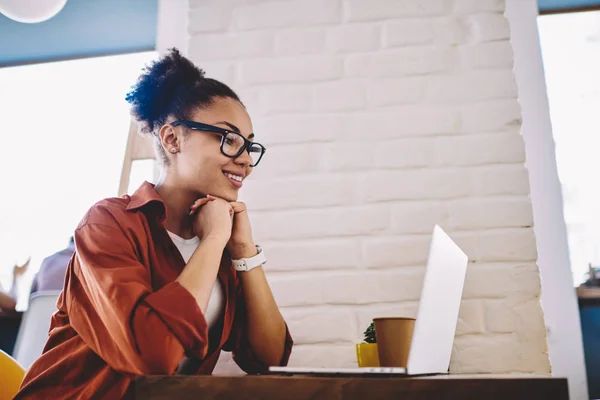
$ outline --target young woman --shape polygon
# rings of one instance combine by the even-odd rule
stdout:
[[[265,260],[264,252],[254,243],[245,204],[236,201],[244,180],[258,164],[266,149],[255,141],[250,117],[237,95],[225,84],[210,78],[174,49],[146,69],[127,97],[143,132],[153,135],[163,170],[156,186],[145,183],[132,195],[102,200],[89,210],[75,232],[76,250],[67,270],[64,289],[58,301],[58,311],[52,318],[49,339],[42,355],[28,370],[17,399],[105,398],[110,400],[132,395],[132,380],[138,375],[183,373],[211,374],[221,351],[232,351],[237,364],[248,373],[263,372],[271,365],[286,365],[291,351],[292,341],[261,267]]]

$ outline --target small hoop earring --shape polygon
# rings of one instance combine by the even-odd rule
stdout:
[[[177,149],[175,148],[171,148],[170,152],[171,150],[171,153],[176,153],[177,151]]]

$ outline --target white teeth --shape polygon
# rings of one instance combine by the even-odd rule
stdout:
[[[243,178],[241,176],[235,175],[225,172],[224,171],[224,175],[225,175],[230,178],[237,181],[242,182]]]

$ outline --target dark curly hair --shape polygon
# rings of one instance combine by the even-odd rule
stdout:
[[[131,106],[131,113],[139,124],[141,133],[153,134],[158,139],[158,132],[170,115],[178,119],[190,119],[191,114],[199,108],[210,106],[216,98],[232,98],[242,103],[236,93],[225,84],[217,80],[205,77],[205,72],[196,66],[179,52],[176,48],[172,48],[163,56],[146,67],[131,90],[126,96],[126,100]],[[166,154],[159,140],[156,140],[156,148],[164,164],[168,162]]]

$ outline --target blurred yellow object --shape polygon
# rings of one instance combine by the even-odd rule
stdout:
[[[13,399],[18,391],[25,374],[25,370],[20,366],[16,360],[6,353],[0,350],[0,400]]]
[[[379,361],[377,343],[357,343],[356,346],[356,351],[358,366],[361,367],[379,367]]]

